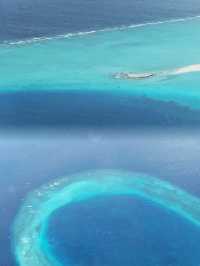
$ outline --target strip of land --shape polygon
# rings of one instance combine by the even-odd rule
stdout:
[[[112,76],[116,79],[131,79],[135,80],[140,79],[144,79],[151,78],[157,76],[165,76],[178,75],[190,73],[195,72],[200,72],[200,64],[192,64],[194,65],[190,65],[178,68],[172,70],[168,70],[159,72],[146,72],[142,73],[128,72],[122,72],[116,73]]]

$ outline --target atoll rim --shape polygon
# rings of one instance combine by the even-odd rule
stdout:
[[[29,195],[20,210],[15,220],[13,231],[14,235],[13,240],[15,255],[20,266],[60,266],[62,265],[56,257],[51,253],[46,236],[46,230],[50,216],[52,215],[54,211],[66,205],[87,200],[98,196],[117,195],[125,195],[141,197],[154,202],[165,208],[175,212],[195,225],[200,227],[200,199],[167,182],[154,177],[149,176],[138,173],[130,172],[108,170],[102,171],[93,171],[70,176],[58,179],[49,183],[34,191]]]

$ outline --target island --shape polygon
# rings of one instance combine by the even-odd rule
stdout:
[[[134,80],[151,78],[156,76],[159,77],[165,76],[165,77],[174,75],[178,75],[195,72],[200,72],[200,64],[192,64],[194,65],[190,65],[182,67],[181,67],[171,70],[160,71],[139,73],[131,72],[122,72],[116,73],[112,76],[116,79],[125,79],[127,80],[132,79]]]
[[[155,76],[155,74],[153,73],[142,73],[126,72],[122,72],[114,74],[114,78],[117,79],[144,79],[149,78]]]

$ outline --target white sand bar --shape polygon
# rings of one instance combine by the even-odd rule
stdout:
[[[162,76],[178,75],[185,74],[195,72],[200,72],[200,64],[192,64],[194,65],[190,65],[178,68],[171,70],[162,71],[158,72],[148,72],[142,73],[128,72],[124,72],[116,73],[112,76],[116,79],[134,79],[132,80],[139,79],[144,79],[151,78],[157,76],[157,77]]]
[[[175,74],[175,75],[188,73],[195,72],[200,72],[200,64],[193,64],[195,65],[190,65],[183,67],[178,68],[175,70],[171,72],[171,74]]]

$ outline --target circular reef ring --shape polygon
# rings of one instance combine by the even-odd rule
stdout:
[[[57,209],[68,204],[74,203],[90,199],[97,196],[118,195],[127,195],[141,197],[159,204],[163,207],[175,212],[185,218],[197,226],[200,226],[200,199],[167,182],[154,177],[132,172],[109,170],[101,170],[99,171],[92,171],[58,179],[53,181],[30,193],[20,209],[15,219],[13,227],[13,239],[14,253],[17,261],[20,266],[62,266],[58,259],[52,253],[46,238],[46,231],[48,224],[49,218],[53,213]],[[69,262],[68,266],[73,266]]]

